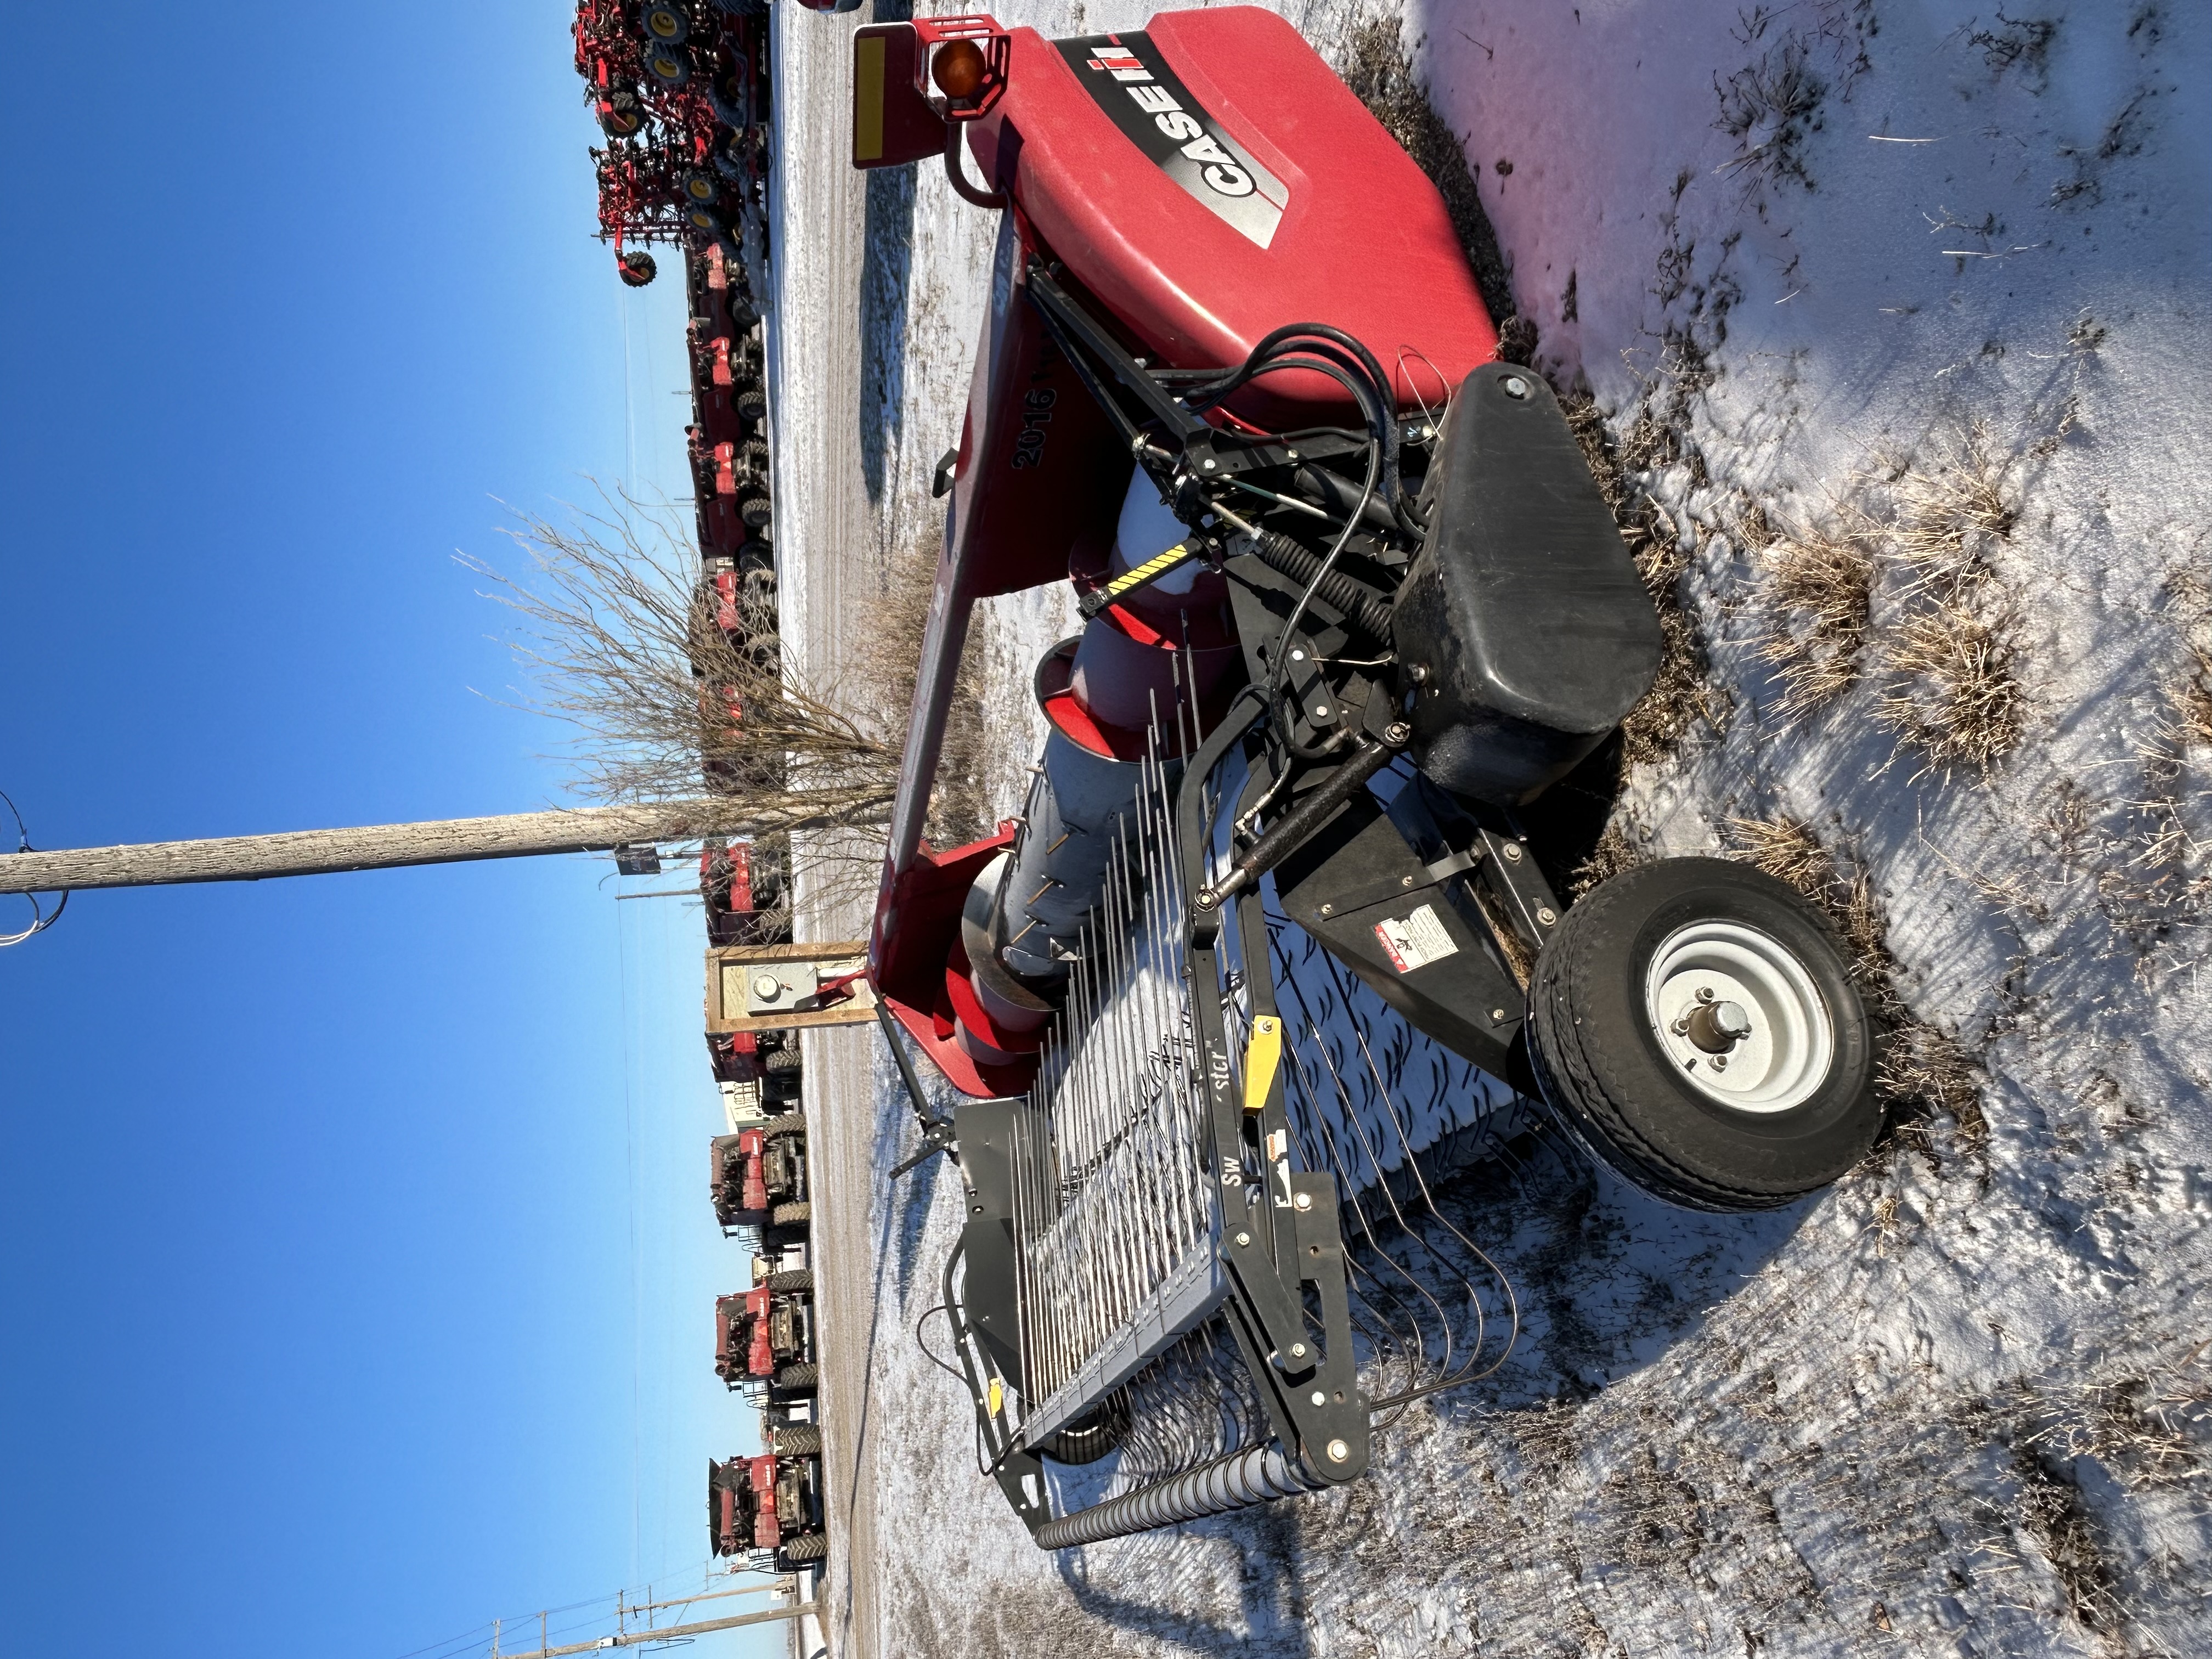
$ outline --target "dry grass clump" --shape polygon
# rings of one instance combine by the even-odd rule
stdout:
[[[1920,756],[1925,769],[1985,775],[2021,742],[2028,714],[2014,638],[2016,611],[1995,564],[2019,517],[2011,462],[1978,424],[1936,453],[1931,465],[1895,461],[1881,477],[1862,477],[1827,524],[1778,535],[1759,550],[1770,574],[1765,595],[1777,618],[1754,654],[1775,669],[1784,690],[1773,711],[1788,724],[1833,703],[1864,679],[1877,684],[1872,718]]]
[[[1785,689],[1776,710],[1785,720],[1794,720],[1833,701],[1858,683],[1871,620],[1875,566],[1864,529],[1800,530],[1770,542],[1761,554],[1771,572],[1769,591],[1781,623],[1756,651],[1757,658],[1774,666]]]
[[[2189,665],[2180,682],[2169,694],[2171,734],[2179,745],[2187,748],[2212,748],[2212,653],[2201,645],[2189,646]]]
[[[2025,726],[2026,706],[2008,636],[2014,618],[2012,603],[1997,577],[1993,560],[2018,520],[2010,465],[1984,427],[1976,422],[1937,456],[1934,466],[1899,466],[1890,484],[1895,510],[1883,531],[1887,550],[1904,580],[1895,601],[1900,615],[1884,632],[1880,657],[1888,680],[1875,707],[1875,720],[1923,754],[1927,768],[1947,774],[1960,767],[1984,775],[2018,743]]]
[[[1966,603],[1948,600],[1909,617],[1887,641],[1884,664],[1895,678],[1876,703],[1875,720],[1919,749],[1930,769],[1947,772],[1959,766],[1984,774],[2019,742],[2026,706],[2014,665],[2014,653],[1994,628]]]
[[[1820,907],[1844,944],[1853,981],[1883,1034],[1875,1087],[1892,1110],[1913,1117],[1938,1113],[1954,1119],[1962,1146],[1972,1151],[1987,1137],[1977,1070],[1953,1037],[1912,1016],[1896,988],[1896,963],[1887,945],[1887,921],[1868,873],[1856,860],[1830,849],[1803,821],[1779,814],[1769,818],[1732,817],[1727,823],[1728,837],[1747,861],[1790,886]],[[1915,1137],[1924,1150],[1930,1150],[1924,1135]]]

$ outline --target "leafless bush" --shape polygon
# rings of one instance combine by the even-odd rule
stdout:
[[[599,510],[578,513],[565,525],[524,513],[510,534],[532,567],[527,580],[508,576],[483,561],[463,555],[460,562],[494,586],[489,595],[509,609],[515,628],[507,642],[530,685],[524,706],[552,717],[576,733],[567,748],[574,786],[583,795],[612,804],[690,798],[701,792],[799,799],[821,804],[833,822],[860,826],[881,822],[894,793],[899,750],[867,710],[850,708],[835,687],[811,687],[787,672],[770,613],[751,604],[737,617],[718,617],[717,596],[702,582],[697,550],[674,508],[648,507],[619,492],[602,494]]]

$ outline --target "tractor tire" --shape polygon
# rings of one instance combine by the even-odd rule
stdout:
[[[768,410],[764,388],[757,386],[747,386],[738,390],[732,398],[732,409],[743,420],[756,423],[766,419]]]
[[[769,498],[764,495],[756,495],[744,500],[739,509],[740,519],[749,528],[757,531],[768,526],[773,520],[773,508]]]
[[[825,1560],[828,1552],[828,1541],[825,1534],[811,1533],[792,1539],[780,1547],[778,1553],[782,1561],[799,1566]]]
[[[775,1205],[771,1211],[771,1224],[777,1227],[803,1227],[811,1224],[811,1200],[799,1201]]]
[[[681,179],[679,188],[687,204],[713,206],[720,198],[722,183],[710,173],[695,170],[685,173]]]
[[[809,1268],[783,1270],[769,1273],[763,1282],[763,1287],[772,1292],[811,1291],[814,1288],[813,1275]]]
[[[672,46],[682,44],[689,33],[689,19],[683,7],[668,0],[646,0],[639,16],[640,26],[647,40],[654,46]]]
[[[1543,1098],[1588,1150],[1632,1183],[1669,1203],[1710,1211],[1749,1211],[1785,1206],[1831,1183],[1865,1157],[1883,1127],[1883,1107],[1874,1091],[1878,1035],[1852,983],[1846,957],[1822,915],[1792,888],[1742,863],[1686,857],[1650,863],[1602,883],[1567,911],[1540,953],[1528,992],[1528,1057]]]
[[[818,1386],[819,1367],[814,1362],[783,1366],[774,1374],[773,1383],[777,1389],[790,1391],[811,1390]]]
[[[818,1455],[822,1449],[822,1438],[819,1426],[811,1423],[793,1425],[774,1430],[771,1449],[778,1457]]]
[[[597,107],[597,116],[603,131],[611,137],[621,138],[634,136],[643,128],[645,118],[645,110],[635,88],[623,85],[610,86]]]
[[[693,70],[689,55],[682,47],[647,46],[642,55],[645,70],[648,76],[660,87],[670,89],[678,88],[688,83]]]
[[[714,236],[725,233],[726,224],[719,210],[712,204],[687,201],[683,209],[684,222],[691,230],[705,236]]]
[[[802,1114],[793,1111],[769,1120],[763,1131],[765,1138],[776,1139],[805,1134],[806,1127]]]
[[[624,252],[617,262],[618,275],[623,284],[633,287],[642,287],[653,282],[657,275],[657,263],[649,253],[641,250]]]

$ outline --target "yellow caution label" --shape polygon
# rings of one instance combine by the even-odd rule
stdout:
[[[994,1417],[1000,1415],[1003,1407],[1004,1391],[1001,1379],[994,1375],[990,1381],[988,1390],[988,1404],[989,1414]]]
[[[1282,1045],[1281,1024],[1278,1017],[1262,1016],[1255,1018],[1244,1059],[1244,1109],[1250,1113],[1265,1109],[1280,1060]]]
[[[1178,544],[1144,563],[1135,567],[1107,584],[1104,592],[1110,601],[1150,580],[1191,556],[1194,550],[1186,544]]]
[[[878,160],[883,155],[885,78],[885,40],[882,35],[860,35],[854,40],[854,161],[858,163]]]

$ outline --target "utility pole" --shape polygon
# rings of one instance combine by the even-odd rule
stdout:
[[[764,1623],[794,1620],[810,1615],[820,1615],[826,1611],[818,1599],[760,1613],[625,1632],[585,1642],[540,1649],[532,1652],[507,1653],[501,1659],[562,1659],[565,1656],[604,1650],[640,1645]]]
[[[67,892],[96,888],[248,880],[431,864],[607,850],[627,845],[689,840],[712,834],[755,838],[781,831],[845,826],[879,817],[886,804],[881,790],[855,789],[771,795],[764,799],[721,797],[451,820],[57,851],[22,851],[0,856],[0,895]]]

